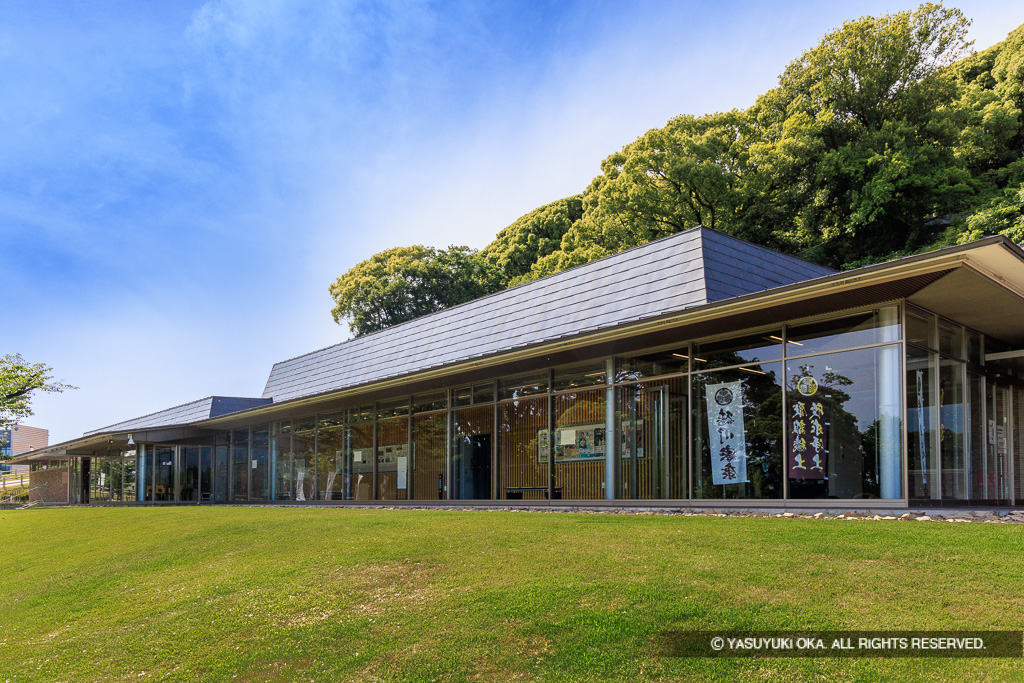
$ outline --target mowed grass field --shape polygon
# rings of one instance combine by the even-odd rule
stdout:
[[[1024,629],[1024,525],[532,513],[214,507],[42,509],[0,512],[0,681],[214,680],[239,681],[772,680],[823,681],[1024,680],[1024,661],[1017,659],[680,658],[666,654],[665,635],[678,630],[861,629]]]

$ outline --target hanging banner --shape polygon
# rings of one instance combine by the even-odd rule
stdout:
[[[746,443],[743,413],[743,385],[740,381],[705,386],[709,436],[711,452],[713,479],[714,485],[741,483],[748,483],[746,467]]]
[[[825,397],[813,375],[803,375],[796,382],[797,391],[792,393],[788,434],[790,451],[789,474],[790,479],[825,479],[828,454],[828,431],[830,424],[827,414]]]

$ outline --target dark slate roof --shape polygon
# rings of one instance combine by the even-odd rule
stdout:
[[[278,402],[366,384],[671,313],[742,295],[829,275],[835,271],[707,229],[698,227],[598,260],[532,282],[276,364],[272,370],[262,396]]]
[[[86,432],[85,436],[104,433],[192,424],[199,421],[272,403],[268,398],[254,398],[211,396],[136,418],[118,423],[99,429]]]

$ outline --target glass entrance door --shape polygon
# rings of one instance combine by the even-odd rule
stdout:
[[[670,426],[672,415],[685,420],[686,411],[685,400],[670,411],[670,395],[669,386],[636,386],[622,388],[620,396],[620,443],[622,488],[621,497],[629,499],[661,499],[681,497],[685,480],[685,458],[669,458],[672,436]],[[679,435],[681,444],[685,444],[685,432]]]

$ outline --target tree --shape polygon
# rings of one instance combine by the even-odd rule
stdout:
[[[0,427],[5,427],[17,423],[22,419],[33,414],[30,403],[33,392],[59,393],[76,387],[53,381],[50,367],[42,363],[28,364],[20,354],[9,354],[0,358]]]
[[[583,205],[580,195],[556,201],[534,210],[518,219],[514,223],[500,231],[494,240],[481,252],[482,256],[502,274],[505,286],[513,286],[523,281],[538,260],[560,249],[563,236],[583,217]]]
[[[438,250],[420,245],[397,247],[383,251],[360,263],[339,278],[328,290],[337,304],[331,312],[336,323],[348,318],[350,329],[357,337],[489,294],[501,288],[501,279],[497,270],[476,251],[464,246],[452,246],[446,250]]]

